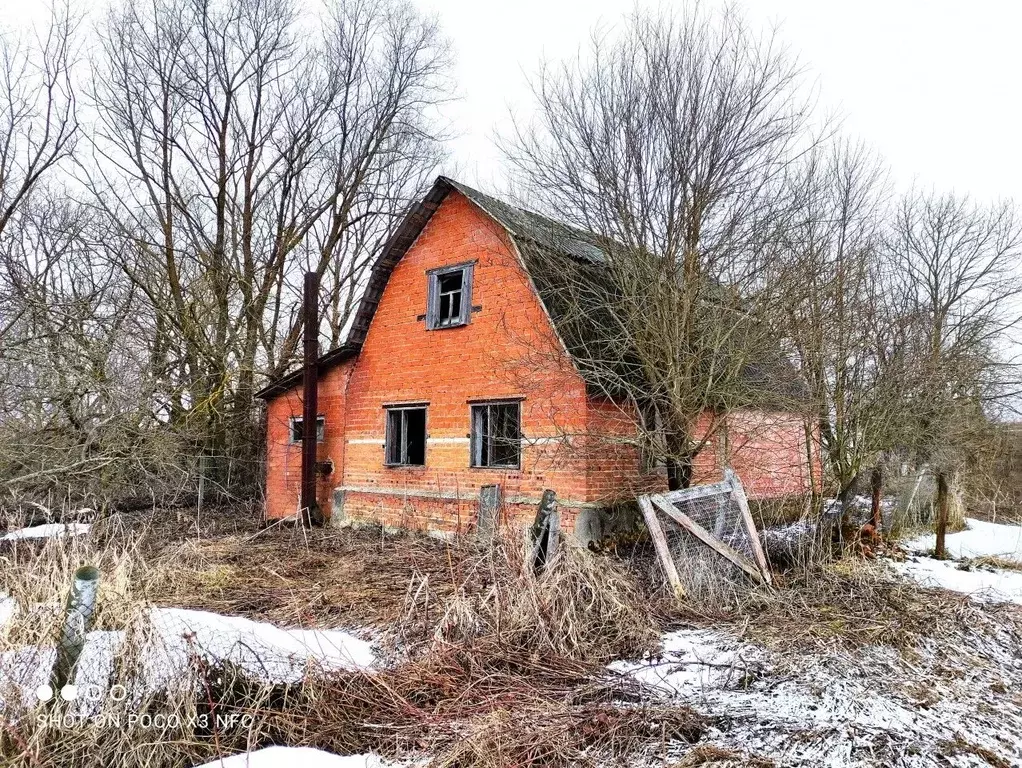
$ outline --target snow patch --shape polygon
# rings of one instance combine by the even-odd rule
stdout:
[[[1022,764],[1022,714],[1009,693],[1022,683],[1022,663],[1016,662],[1008,638],[971,637],[954,639],[954,658],[961,664],[962,654],[969,655],[969,665],[953,676],[948,673],[949,657],[934,646],[921,647],[910,663],[889,646],[861,649],[852,654],[786,652],[780,655],[726,633],[709,630],[683,630],[665,635],[662,655],[640,662],[615,662],[610,668],[633,677],[647,686],[647,697],[674,700],[716,718],[703,742],[772,759],[779,765],[798,767],[858,768],[897,765],[911,768],[986,765],[981,759],[962,754],[948,763],[945,745],[960,736],[1014,765]]]
[[[898,563],[892,563],[893,568],[924,586],[941,588],[966,594],[979,602],[1012,602],[1022,604],[1022,572],[983,566],[972,566],[965,570],[962,563],[925,557],[917,557]]]
[[[151,671],[157,678],[156,687],[171,681],[187,668],[189,658],[197,654],[210,660],[230,662],[256,678],[271,682],[296,682],[303,677],[310,663],[315,663],[326,669],[364,669],[373,665],[377,659],[369,643],[341,630],[281,629],[271,624],[235,616],[226,616],[210,612],[172,608],[156,608],[151,611],[151,624],[154,634],[151,650],[152,658]]]
[[[253,678],[270,683],[299,682],[313,665],[325,670],[364,669],[374,665],[377,659],[369,643],[341,630],[322,630],[282,629],[271,624],[208,612],[170,608],[153,608],[144,617],[135,637],[145,638],[140,659],[141,673],[133,693],[155,692],[193,684],[192,668],[195,658],[209,663],[228,662],[240,668]],[[80,690],[90,693],[78,700],[79,714],[90,715],[98,711],[113,680],[116,658],[124,643],[125,631],[93,631],[88,634],[78,663],[75,681]],[[34,705],[37,687],[48,682],[57,655],[53,647],[25,646],[0,653],[0,691],[5,691],[12,683],[25,707]],[[0,692],[0,710],[3,706],[3,696]]]
[[[74,536],[88,534],[91,525],[80,523],[65,524],[57,523],[52,523],[17,530],[9,532],[0,538],[0,540],[15,540],[39,538],[57,538],[65,536]]]
[[[13,618],[17,611],[17,604],[15,600],[4,593],[0,593],[0,630]]]
[[[946,534],[945,542],[948,555],[954,558],[971,558],[987,556],[997,556],[1022,562],[1022,526],[993,523],[971,518],[966,518],[967,530]],[[902,543],[907,549],[918,552],[930,552],[936,547],[936,534],[926,534]]]
[[[245,754],[234,755],[207,763],[195,768],[295,768],[299,767],[304,768],[382,768],[389,765],[398,765],[371,754],[340,756],[308,747],[287,747],[273,746]]]
[[[907,541],[902,545],[917,554],[903,562],[890,563],[894,569],[924,586],[941,588],[966,594],[979,602],[1012,602],[1022,604],[1022,572],[988,565],[975,565],[962,561],[983,557],[996,557],[1022,563],[1022,526],[1001,524],[966,518],[967,530],[946,534],[945,543],[948,555],[955,560],[937,560],[923,555],[935,549],[936,534],[926,534]]]

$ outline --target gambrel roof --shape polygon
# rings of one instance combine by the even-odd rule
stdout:
[[[320,358],[321,370],[358,355],[392,272],[452,190],[459,192],[504,230],[515,247],[557,332],[586,382],[600,393],[614,392],[613,380],[640,375],[638,361],[630,360],[627,351],[617,348],[611,352],[606,336],[608,304],[604,299],[615,292],[606,264],[609,257],[606,239],[505,202],[441,175],[421,202],[412,207],[372,267],[365,292],[359,304],[345,344]],[[778,402],[804,398],[805,389],[793,367],[779,355],[771,362],[745,366],[742,376],[749,385],[774,393]],[[267,398],[298,385],[302,374],[297,370],[265,387],[257,396]],[[584,284],[583,296],[590,305],[581,307],[576,287]],[[606,364],[605,352],[614,357],[612,367]],[[584,361],[596,359],[601,364],[587,366]],[[600,380],[601,365],[609,375]]]

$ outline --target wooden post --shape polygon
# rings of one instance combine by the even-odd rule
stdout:
[[[883,487],[883,477],[881,465],[879,463],[873,467],[871,474],[871,522],[877,534],[882,535],[881,496]]]
[[[764,550],[750,510],[747,497],[736,473],[731,468],[726,468],[724,473],[726,482],[729,486],[741,513],[745,527],[750,538],[750,544],[754,557],[762,575],[762,580],[768,585],[772,585],[772,578]]]
[[[669,582],[677,599],[684,599],[685,591],[683,587],[669,548],[666,539],[663,529],[649,496],[640,496],[638,502],[656,551]]]
[[[318,308],[319,294],[319,275],[313,271],[305,274],[304,295],[303,420],[301,478],[301,499],[302,519],[305,526],[322,525],[323,518],[316,499],[318,392],[319,320]]]
[[[91,627],[94,614],[100,574],[97,568],[89,565],[76,569],[67,601],[64,623],[56,650],[56,658],[51,679],[53,689],[57,694],[66,685],[73,682],[76,664],[84,646],[87,634]]]
[[[476,529],[476,534],[478,538],[489,541],[495,536],[498,526],[500,510],[502,503],[502,490],[499,484],[485,485],[480,488]]]
[[[937,515],[935,557],[941,559],[946,559],[946,544],[945,540],[949,513],[948,484],[946,472],[942,469],[937,472]]]
[[[559,545],[560,521],[555,492],[551,489],[546,489],[543,493],[531,531],[533,543],[532,558],[534,570],[539,571],[552,560],[557,551]]]

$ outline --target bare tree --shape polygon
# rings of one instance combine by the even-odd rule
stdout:
[[[0,236],[37,185],[56,165],[71,155],[80,135],[72,76],[76,53],[75,35],[77,24],[69,6],[55,6],[48,28],[41,40],[30,42],[18,39],[11,33],[0,30]]]
[[[784,376],[780,349],[770,343],[759,311],[769,297],[761,277],[766,247],[787,207],[779,180],[806,142],[809,103],[803,90],[800,67],[773,35],[757,36],[734,10],[711,13],[700,8],[678,15],[635,13],[617,38],[596,36],[586,57],[560,67],[543,67],[534,86],[539,116],[532,125],[519,125],[504,146],[528,202],[597,235],[602,254],[596,267],[569,260],[551,266],[561,276],[559,314],[578,317],[576,337],[568,340],[587,378],[617,402],[627,403],[641,425],[647,450],[667,463],[671,486],[688,484],[692,460],[714,430],[696,426],[702,417],[760,403],[765,382]],[[597,338],[588,333],[586,318],[599,317]]]
[[[885,271],[883,240],[886,226],[888,190],[885,167],[864,145],[842,140],[810,154],[792,178],[795,213],[781,230],[770,278],[777,289],[771,322],[789,343],[818,414],[817,421],[828,473],[841,499],[846,502],[857,477],[866,467],[874,466],[873,485],[881,485],[882,455],[899,444],[898,426],[907,404],[902,395],[906,351],[901,343],[901,319]]]
[[[912,401],[911,430],[905,439],[922,461],[930,463],[938,480],[938,556],[944,556],[944,536],[949,520],[949,493],[995,408],[1017,394],[1017,371],[1007,354],[1008,333],[1019,325],[1018,299],[1022,292],[1022,222],[1011,203],[983,206],[955,194],[924,193],[916,191],[905,196],[898,207],[889,244],[892,278],[896,278],[909,338],[914,346],[914,377],[905,384]]]
[[[166,393],[169,422],[196,435],[199,450],[223,456],[251,439],[254,389],[260,373],[278,374],[293,361],[299,335],[298,282],[307,268],[324,275],[332,343],[340,338],[372,253],[436,165],[443,149],[433,109],[445,96],[447,51],[436,25],[399,1],[337,0],[322,19],[304,18],[291,0],[174,0],[150,4],[126,3],[112,10],[99,30],[103,53],[95,67],[91,92],[99,117],[88,184],[109,228],[105,253],[130,280],[148,309],[143,311],[154,373]]]

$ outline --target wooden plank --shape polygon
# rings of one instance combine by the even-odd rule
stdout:
[[[760,583],[764,582],[764,577],[758,568],[740,553],[724,542],[716,538],[688,516],[681,512],[669,501],[661,495],[653,495],[650,499],[652,503],[698,539],[751,576],[756,581]]]
[[[538,572],[552,559],[559,543],[559,535],[560,523],[555,491],[551,489],[546,489],[543,493],[531,531],[533,545],[531,557],[534,570]]]
[[[492,540],[496,533],[499,525],[499,515],[502,504],[502,487],[498,484],[481,486],[477,513],[476,534],[480,539]]]
[[[725,471],[725,481],[731,485],[732,491],[741,512],[750,540],[754,556],[761,571],[766,584],[772,585],[772,579],[769,567],[755,523],[752,517],[747,498],[742,485],[736,473],[728,467]]]
[[[671,585],[677,599],[684,599],[685,593],[677,569],[670,552],[662,526],[657,516],[649,497],[639,496],[638,502],[657,553],[668,580]]]
[[[700,485],[665,493],[660,495],[664,498],[674,503],[692,501],[714,495],[731,493],[731,486],[726,480],[715,484]]]

